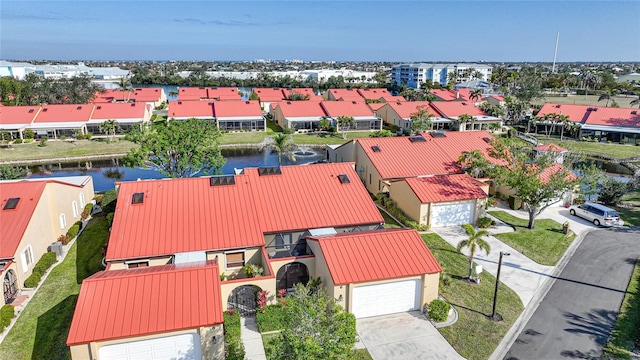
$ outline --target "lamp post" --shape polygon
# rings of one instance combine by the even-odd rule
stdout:
[[[509,256],[510,254],[511,253],[501,251],[500,253],[496,278],[495,286],[493,303],[491,316],[489,318],[494,321],[502,321],[502,316],[498,314],[496,314],[496,308],[498,289],[501,269],[503,256]]]

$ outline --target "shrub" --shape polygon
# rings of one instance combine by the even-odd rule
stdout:
[[[508,201],[509,205],[511,209],[516,210],[520,209],[522,207],[522,203],[521,199],[517,198],[513,196],[509,196]]]
[[[5,327],[9,326],[13,317],[15,317],[15,311],[14,306],[10,305],[4,305],[0,310],[0,333],[4,332]]]
[[[445,321],[448,317],[448,313],[450,309],[450,304],[444,301],[439,299],[434,299],[428,306],[428,316],[432,319],[437,322],[441,322]]]
[[[89,203],[85,205],[84,209],[88,211],[90,213],[92,212],[94,205],[93,203]]]
[[[81,229],[82,231],[83,224],[84,223],[80,220],[76,222],[75,221],[74,225],[77,225],[80,231]]]
[[[258,292],[258,297],[257,304],[260,310],[263,314],[266,310],[266,306],[268,301],[268,296],[269,292],[265,290],[263,290]]]
[[[46,272],[57,260],[56,254],[53,252],[46,252],[40,259],[36,264],[33,269],[32,274],[25,281],[24,286],[27,288],[35,288],[38,284],[43,276]]]
[[[64,135],[62,135],[61,137],[60,135],[60,140],[64,141],[68,138]]]
[[[495,225],[495,221],[494,221],[488,217],[483,217],[478,219],[478,226],[481,228],[487,228],[490,226]]]
[[[81,214],[81,218],[83,221],[87,219],[89,217],[90,213],[91,212],[86,209],[84,209]]]
[[[66,234],[69,239],[72,239],[76,237],[80,229],[78,225],[74,224],[74,225],[70,227],[70,228],[67,232],[67,234]]]
[[[241,340],[241,326],[240,315],[231,309],[223,314],[224,318],[224,322],[225,352],[225,359],[230,360],[243,360],[245,355],[245,350]]]
[[[92,138],[93,134],[94,133],[88,132],[84,135],[84,138],[88,140]]]
[[[19,144],[23,143],[23,140],[19,138],[15,139],[14,142],[15,144]]]
[[[101,203],[103,196],[103,194],[99,194],[95,195],[93,199],[97,202],[95,203]]]
[[[70,240],[69,236],[65,234],[63,234],[59,236],[57,240],[58,241],[62,243],[64,245],[68,244],[68,243]]]
[[[114,212],[111,212],[106,215],[106,219],[108,222],[109,226],[111,226],[113,222],[114,214]]]
[[[262,276],[264,269],[258,265],[257,264],[247,263],[242,268],[242,270],[246,277],[250,278]]]
[[[111,189],[103,194],[100,204],[101,208],[107,213],[115,211],[116,202],[117,196],[117,194],[115,189]]]
[[[24,138],[27,139],[34,139],[35,135],[34,131],[30,129],[26,129],[23,133]]]
[[[47,138],[41,138],[39,142],[38,147],[46,147],[47,145]]]
[[[264,332],[284,329],[286,326],[286,317],[284,309],[285,307],[281,304],[274,305],[270,305],[266,306],[265,312],[256,311],[256,321],[260,332]]]

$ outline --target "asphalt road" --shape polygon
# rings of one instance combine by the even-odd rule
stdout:
[[[603,347],[613,327],[636,260],[640,257],[640,231],[603,229],[594,231],[586,236],[565,268],[555,281],[547,294],[506,355],[506,360],[561,359],[596,359],[601,356]]]

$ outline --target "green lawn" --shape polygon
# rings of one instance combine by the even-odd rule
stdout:
[[[532,102],[535,105],[541,105],[545,103],[564,104],[568,104],[591,105],[599,107],[605,107],[606,103],[606,100],[598,102],[599,95],[578,95],[571,94],[565,97],[561,96],[553,96],[549,95],[542,99],[536,100]],[[638,97],[633,96],[627,96],[619,95],[613,97],[620,107],[631,107],[629,103]],[[589,90],[589,94],[593,91]]]
[[[624,195],[621,200],[624,206],[613,206],[619,213],[621,217],[625,222],[626,225],[633,226],[640,226],[640,191],[633,191],[635,192],[630,192]]]
[[[342,133],[316,133],[296,134],[292,135],[296,144],[326,144],[335,145],[342,144],[350,140],[358,138],[367,138],[372,133],[369,131],[352,131],[347,133],[347,139],[343,139]]]
[[[402,228],[402,226],[396,221],[392,218],[385,212],[381,210],[379,210],[381,214],[384,219],[384,227],[387,228]]]
[[[265,138],[270,133],[264,132],[253,131],[255,132],[247,132],[225,133],[223,134],[220,140],[220,145],[245,144],[259,144],[263,142]]]
[[[273,333],[269,334],[262,335],[262,338],[265,349],[266,356],[268,360],[274,360],[278,359],[273,353],[275,341],[276,343],[279,339],[279,333]],[[366,349],[358,349],[356,350],[352,350],[351,355],[344,360],[372,360],[372,357]]]
[[[621,159],[640,156],[640,146],[617,144],[613,143],[611,144],[599,142],[594,142],[578,141],[566,138],[562,141],[557,138],[549,138],[538,135],[539,140],[544,143],[553,143],[573,151],[581,152],[586,154],[601,155]]]
[[[459,354],[470,360],[488,359],[506,333],[523,310],[523,306],[517,294],[503,284],[500,284],[497,305],[497,312],[505,319],[500,322],[494,322],[487,319],[485,315],[491,315],[495,282],[495,277],[485,271],[480,274],[481,284],[468,284],[462,280],[467,274],[469,263],[468,258],[460,253],[435,233],[421,235],[440,264],[451,277],[450,285],[440,287],[440,292],[458,311],[459,319],[454,325],[438,329],[440,332]]]
[[[70,359],[69,349],[66,345],[66,341],[82,279],[102,269],[97,258],[102,256],[101,251],[108,238],[108,226],[104,216],[98,216],[91,220],[86,228],[71,248],[64,261],[53,269],[45,281],[26,307],[9,333],[0,346],[0,359],[24,360],[39,359]]]
[[[539,264],[553,266],[557,263],[564,253],[575,237],[575,233],[567,236],[562,231],[562,224],[550,219],[541,219],[535,220],[535,229],[531,230],[527,228],[528,220],[519,218],[511,215],[503,211],[491,211],[488,213],[515,228],[515,233],[510,233],[496,234],[495,237],[506,243],[523,254]]]
[[[636,261],[634,272],[631,278],[612,333],[608,344],[604,347],[605,353],[616,359],[630,359],[630,351],[632,351],[640,345],[640,259]]]
[[[124,140],[107,143],[106,141],[92,140],[78,140],[73,142],[61,141],[48,141],[46,147],[38,147],[36,142],[12,145],[10,149],[4,148],[0,148],[0,161],[16,161],[63,158],[78,156],[100,155],[107,154],[123,154],[136,145],[132,143]]]

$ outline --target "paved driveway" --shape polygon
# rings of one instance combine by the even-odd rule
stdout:
[[[425,317],[419,311],[359,319],[355,322],[360,341],[368,350],[374,360],[383,360],[400,359],[404,360],[421,359],[463,359]]]
[[[576,251],[512,346],[505,358],[509,360],[523,359],[565,359],[569,358],[594,359],[601,357],[602,349],[613,327],[632,272],[635,260],[640,256],[640,232],[622,229],[596,230],[588,234]]]

